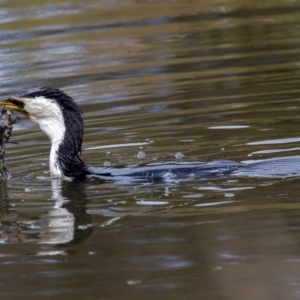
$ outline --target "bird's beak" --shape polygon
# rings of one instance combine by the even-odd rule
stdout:
[[[29,116],[27,112],[22,108],[11,102],[7,100],[0,100],[0,106],[3,106],[8,109],[12,111],[14,111],[22,113],[25,117],[29,118]]]

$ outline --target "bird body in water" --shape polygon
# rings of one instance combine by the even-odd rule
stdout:
[[[80,157],[83,137],[83,127],[84,129],[82,114],[76,102],[69,96],[57,88],[49,87],[31,89],[9,98],[4,102],[0,103],[10,109],[21,112],[39,125],[41,129],[47,134],[51,141],[51,147],[49,163],[50,167],[50,172],[53,177],[65,177],[70,178],[75,181],[83,181],[92,177],[104,179],[119,179],[124,177],[139,180],[153,181],[178,178],[185,178],[194,177],[201,178],[227,176],[296,176],[300,175],[300,156],[275,159],[269,159],[252,163],[238,163],[231,161],[215,161],[207,163],[190,163],[152,164],[134,167],[110,168],[100,168],[87,166]]]

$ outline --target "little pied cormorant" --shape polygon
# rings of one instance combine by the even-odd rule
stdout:
[[[189,163],[181,164],[177,163],[169,164],[157,164],[135,167],[113,168],[100,168],[87,166],[80,157],[83,137],[83,120],[81,111],[75,101],[69,96],[57,88],[49,87],[36,88],[31,89],[9,98],[5,101],[0,101],[0,105],[3,105],[12,110],[18,111],[22,113],[38,124],[43,131],[47,134],[52,143],[49,162],[51,175],[55,177],[65,177],[70,178],[76,181],[83,181],[91,177],[97,177],[107,180],[116,178],[116,180],[130,176],[133,180],[153,181],[176,178],[197,177],[215,177],[233,175],[260,176],[300,176],[300,157],[296,156],[276,159],[269,159],[257,162],[246,164],[229,161],[215,161],[207,163]]]

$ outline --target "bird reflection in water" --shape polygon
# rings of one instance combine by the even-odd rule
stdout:
[[[43,227],[41,234],[41,243],[50,244],[64,244],[72,242],[80,242],[92,233],[91,221],[91,216],[86,213],[86,193],[84,184],[76,184],[58,179],[51,179],[52,189],[52,199],[56,202],[52,209],[47,212],[43,219],[47,220],[47,226]]]
[[[28,241],[28,236],[25,232],[37,230],[38,238],[38,243],[53,245],[60,245],[72,243],[80,243],[91,234],[93,230],[92,225],[91,216],[86,213],[86,188],[84,184],[77,184],[59,179],[51,179],[52,196],[50,200],[55,201],[53,206],[43,215],[33,222],[24,221],[23,214],[16,209],[12,209],[9,200],[9,195],[7,185],[7,181],[0,181],[0,188],[1,218],[2,228],[0,238],[1,243],[14,243]],[[32,240],[32,235],[29,240]]]
[[[19,214],[18,212],[14,210],[10,210],[9,197],[8,198],[7,187],[7,182],[3,180],[3,182],[1,179],[0,184],[0,203],[1,221],[2,227],[0,239],[1,243],[10,242],[21,242],[21,228],[19,225]]]

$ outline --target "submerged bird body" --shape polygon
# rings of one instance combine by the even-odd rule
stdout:
[[[38,124],[43,131],[47,134],[51,141],[51,147],[49,163],[51,175],[55,177],[66,177],[71,178],[76,181],[83,181],[90,178],[95,177],[103,179],[118,179],[131,177],[134,180],[141,180],[152,181],[165,180],[177,178],[202,177],[239,176],[291,176],[300,175],[300,157],[291,157],[276,159],[272,159],[246,164],[229,161],[216,161],[208,163],[162,164],[152,164],[144,166],[117,168],[99,168],[87,166],[80,157],[83,137],[83,127],[84,129],[82,114],[76,102],[69,96],[57,88],[47,87],[35,88],[11,97],[3,104],[11,109],[19,111],[27,115],[30,119]]]

